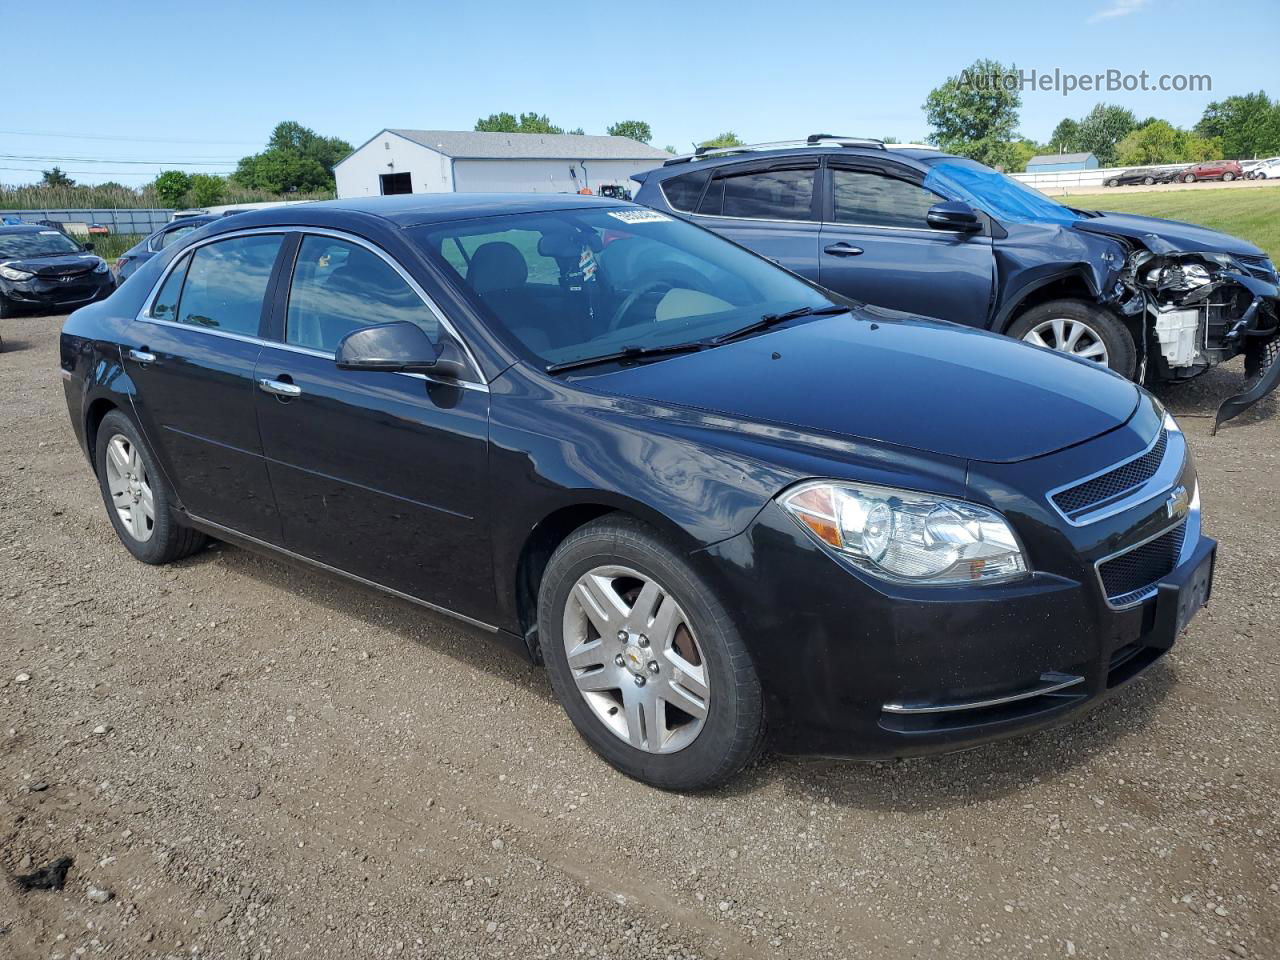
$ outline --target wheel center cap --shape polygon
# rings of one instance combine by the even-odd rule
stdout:
[[[645,668],[646,659],[642,650],[637,646],[633,644],[628,644],[623,651],[623,658],[626,664],[627,668],[634,672],[640,672]]]

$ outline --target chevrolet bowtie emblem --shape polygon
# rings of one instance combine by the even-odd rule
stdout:
[[[1185,486],[1177,486],[1170,494],[1165,503],[1168,519],[1185,516],[1188,512],[1190,507],[1190,499]]]

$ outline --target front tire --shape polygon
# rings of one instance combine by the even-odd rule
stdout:
[[[1195,182],[1197,178],[1192,174],[1187,174],[1181,179],[1185,183],[1191,183]]]
[[[135,558],[147,564],[165,564],[185,557],[199,550],[206,542],[205,535],[175,522],[173,508],[176,501],[138,429],[129,418],[119,411],[113,410],[102,419],[97,432],[95,459],[100,488],[109,518],[120,540]]]
[[[539,590],[539,637],[552,687],[575,728],[593,750],[622,773],[660,789],[682,791],[710,788],[734,776],[757,753],[763,737],[763,702],[760,684],[748,652],[727,610],[680,553],[651,527],[616,513],[590,523],[571,534],[552,555]]]
[[[1102,364],[1132,380],[1137,366],[1137,350],[1132,336],[1126,327],[1109,311],[1078,300],[1056,300],[1031,308],[1016,319],[1006,331],[1008,336]]]
[[[1142,180],[1144,185],[1154,185],[1156,180],[1152,177],[1146,177]]]
[[[1106,182],[1106,186],[1111,187],[1115,187],[1119,186],[1119,179],[1112,178]]]

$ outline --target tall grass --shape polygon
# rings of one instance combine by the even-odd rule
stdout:
[[[132,188],[117,184],[58,186],[33,185],[11,186],[0,184],[0,209],[83,209],[96,208],[119,209],[159,209],[169,206],[158,198],[150,185],[139,188]],[[224,197],[218,202],[227,204],[261,202],[276,200],[316,200],[331,199],[336,195],[331,191],[276,195],[264,191],[248,189],[230,180],[224,180]],[[185,202],[183,206],[195,205]]]
[[[80,239],[84,242],[93,244],[95,254],[111,262],[115,261],[120,255],[143,239],[145,235],[137,234],[113,234],[109,235],[94,235]]]

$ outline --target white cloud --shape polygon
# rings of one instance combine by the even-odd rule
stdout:
[[[1089,18],[1088,22],[1092,23],[1129,15],[1137,12],[1147,5],[1150,0],[1110,0],[1110,4]]]

